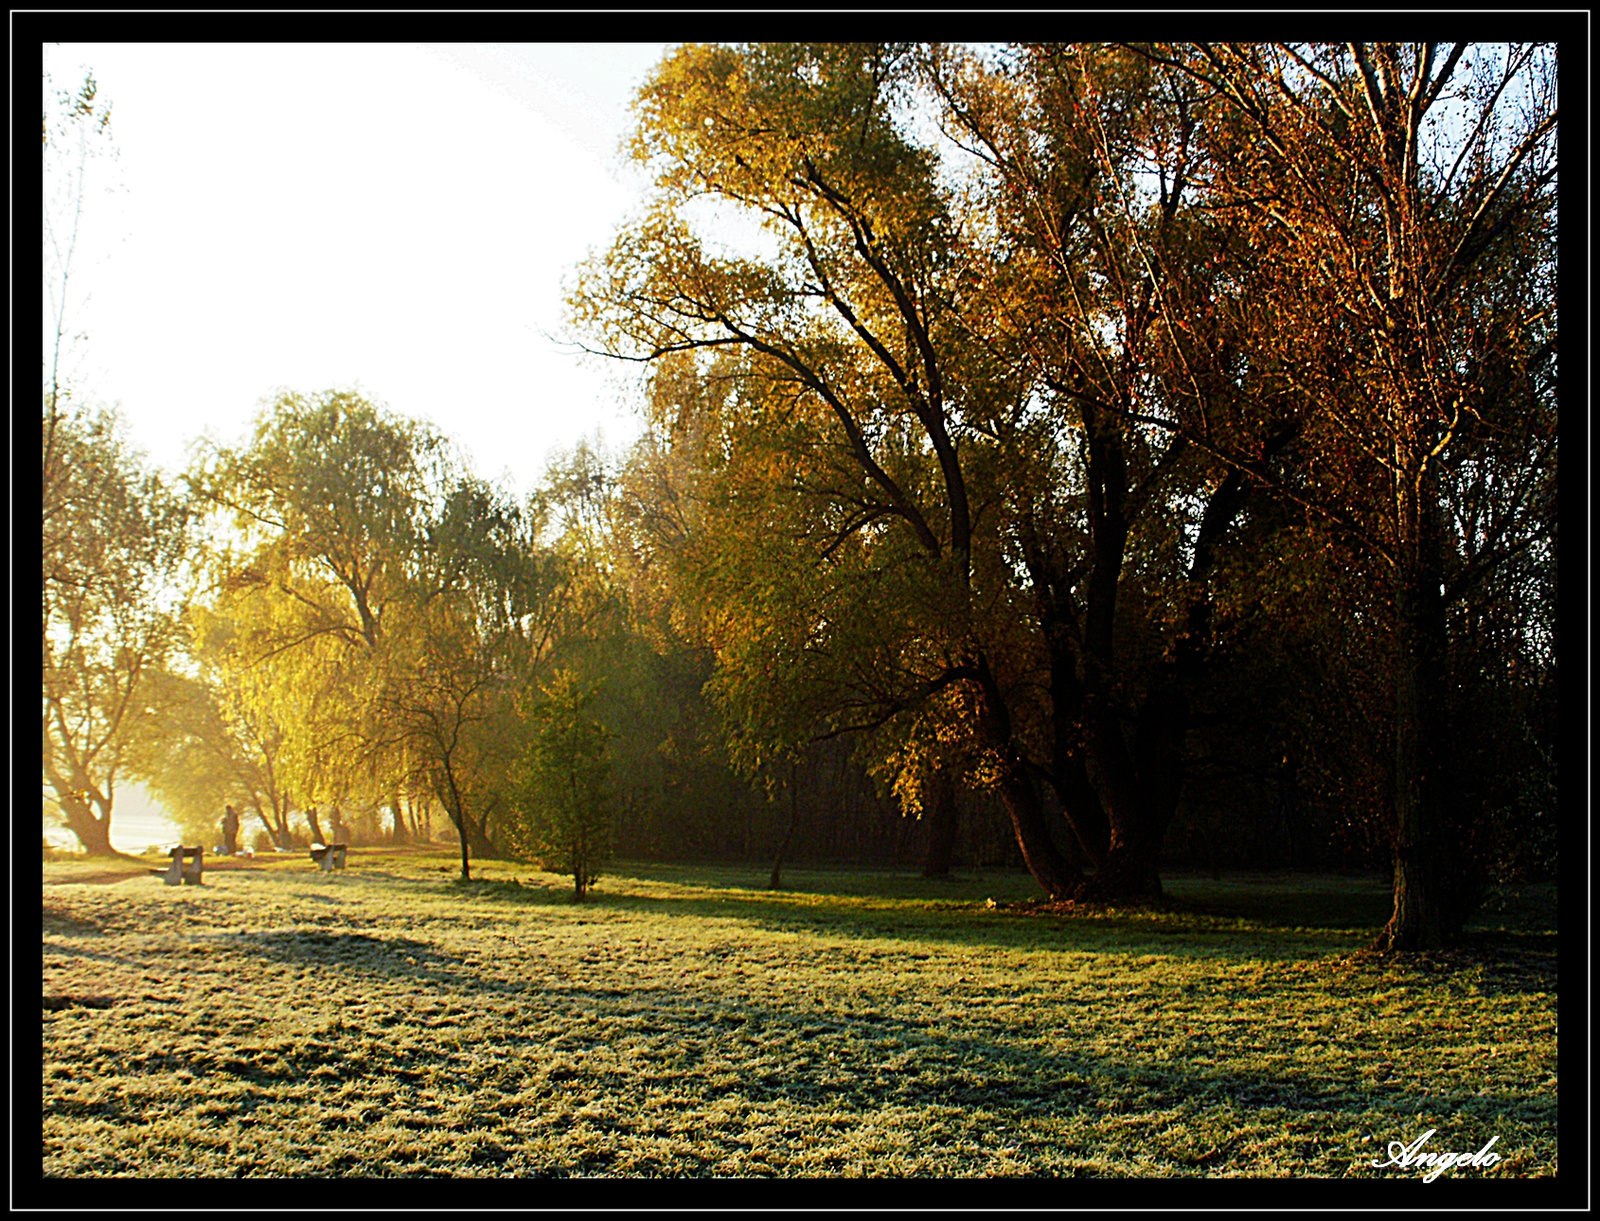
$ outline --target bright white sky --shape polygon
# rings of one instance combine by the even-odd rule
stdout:
[[[404,415],[426,418],[462,443],[479,473],[527,490],[541,477],[548,455],[586,438],[618,449],[638,433],[630,401],[636,370],[576,354],[565,344],[564,290],[585,255],[605,248],[643,196],[645,176],[618,151],[630,127],[633,92],[666,51],[664,44],[374,45],[68,44],[46,48],[46,64],[56,88],[75,89],[90,68],[111,111],[116,158],[92,179],[75,271],[69,330],[86,334],[66,366],[81,398],[117,406],[135,443],[168,470],[185,466],[187,446],[204,433],[230,445],[244,440],[258,406],[278,389],[354,388]]]
[[[400,413],[430,420],[464,447],[478,472],[526,492],[538,481],[550,454],[588,438],[618,449],[638,434],[629,396],[636,370],[576,354],[564,343],[564,289],[582,258],[607,246],[643,196],[645,177],[620,154],[635,90],[667,50],[664,44],[422,45],[69,44],[45,49],[53,86],[75,91],[89,68],[112,109],[114,160],[93,165],[69,299],[68,332],[82,335],[63,364],[78,398],[117,408],[134,443],[169,471],[187,465],[189,444],[204,434],[231,445],[245,440],[258,407],[278,389],[355,388]],[[125,852],[177,841],[177,829],[137,786],[121,788],[112,841]],[[71,833],[46,824],[47,836],[69,846]]]

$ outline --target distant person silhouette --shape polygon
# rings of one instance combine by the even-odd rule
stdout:
[[[222,825],[225,853],[231,856],[237,854],[237,837],[239,829],[239,816],[231,804],[225,806],[225,814]]]

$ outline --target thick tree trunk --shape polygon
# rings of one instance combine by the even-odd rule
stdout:
[[[938,769],[932,772],[928,780],[928,795],[924,808],[928,823],[928,840],[923,872],[923,877],[942,878],[949,875],[959,824],[959,813],[956,778],[949,769]]]
[[[1078,901],[1106,903],[1147,901],[1162,898],[1163,892],[1159,871],[1159,849],[1152,849],[1148,841],[1124,841],[1114,837],[1112,849],[1096,873],[1076,889],[1074,896]]]
[[[1054,724],[1053,760],[1055,789],[1062,805],[1062,813],[1078,844],[1082,857],[1098,869],[1110,850],[1111,828],[1103,802],[1090,780],[1079,728],[1084,714],[1085,693],[1077,673],[1078,653],[1066,623],[1046,627],[1050,640],[1052,715]]]
[[[325,844],[329,842],[324,836],[320,823],[318,810],[314,806],[305,812],[312,838],[314,843]]]
[[[1001,758],[998,787],[1012,821],[1016,841],[1031,874],[1051,899],[1067,898],[1082,878],[1081,871],[1056,845],[1050,836],[1041,797],[1028,771],[1028,765],[1013,740],[1010,714],[986,658],[978,657],[977,684],[981,700],[979,722],[990,746]]]
[[[1183,771],[1183,742],[1187,719],[1187,704],[1173,674],[1158,675],[1140,708],[1132,759],[1127,759],[1120,742],[1103,749],[1120,755],[1110,766],[1118,777],[1117,816],[1112,822],[1111,846],[1095,875],[1079,891],[1079,898],[1095,901],[1158,899],[1163,893],[1159,872],[1161,849],[1180,797]]]
[[[1032,520],[1025,518],[1020,527],[1020,540],[1049,657],[1053,732],[1052,754],[1053,784],[1061,803],[1062,813],[1085,859],[1097,866],[1109,850],[1110,831],[1104,808],[1089,779],[1079,729],[1083,711],[1084,691],[1078,675],[1079,643],[1077,636],[1079,617],[1074,600],[1073,583],[1052,540],[1040,534]]]
[[[1077,841],[1083,858],[1097,869],[1110,850],[1110,825],[1099,797],[1090,781],[1082,752],[1077,750],[1065,756],[1058,749],[1055,776],[1057,794],[1061,801],[1064,816]]]
[[[1052,899],[1069,898],[1082,881],[1082,872],[1056,845],[1050,835],[1043,805],[1037,788],[1023,771],[1020,762],[1005,770],[1001,778],[1000,791],[1012,820],[1014,834],[1030,873]]]
[[[404,814],[402,808],[400,794],[396,791],[390,795],[390,807],[392,815],[391,841],[395,843],[405,843],[409,837]]]
[[[1110,828],[1108,851],[1091,878],[1076,889],[1074,897],[1082,901],[1144,900],[1161,896],[1158,868],[1161,833],[1166,828],[1153,826],[1152,812],[1134,758],[1123,739],[1118,716],[1108,695],[1099,697],[1086,725],[1086,742],[1096,787],[1101,797]]]
[[[1161,898],[1164,892],[1160,877],[1160,860],[1165,837],[1175,812],[1175,805],[1158,804],[1152,796],[1141,794],[1139,811],[1135,816],[1114,820],[1110,849],[1093,876],[1076,889],[1074,898],[1092,902],[1147,901]]]
[[[110,809],[98,816],[89,802],[69,793],[65,795],[58,795],[57,804],[67,819],[68,825],[87,854],[91,856],[110,856],[116,853],[109,840]]]

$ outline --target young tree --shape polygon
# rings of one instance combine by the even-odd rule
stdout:
[[[530,743],[519,768],[523,804],[516,834],[522,847],[539,855],[547,865],[573,876],[576,902],[583,902],[608,860],[612,842],[609,740],[614,736],[590,714],[595,692],[584,687],[572,670],[559,670],[540,689],[541,698],[529,710],[534,727]]]
[[[97,426],[74,407],[68,371],[72,350],[85,336],[70,334],[76,288],[77,254],[94,168],[116,152],[111,142],[111,107],[99,94],[95,78],[89,73],[75,93],[57,89],[47,71],[44,76],[43,144],[44,302],[46,348],[43,354],[44,396],[42,486],[46,556],[57,545],[68,503],[79,490],[72,479],[72,438],[56,435],[64,427],[91,431]],[[50,575],[47,570],[45,592],[47,606],[50,593]]]

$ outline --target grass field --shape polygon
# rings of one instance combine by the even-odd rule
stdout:
[[[477,866],[484,880],[463,887],[448,851],[357,850],[345,875],[320,875],[303,856],[208,868],[205,887],[166,888],[137,861],[44,864],[44,1173],[59,1176],[806,1175],[1394,1176],[1371,1166],[1389,1143],[1438,1129],[1430,1150],[1475,1150],[1495,1136],[1499,1165],[1452,1175],[1547,1176],[1556,1172],[1556,973],[1553,887],[1497,895],[1466,952],[1395,964],[1358,953],[1388,912],[1382,883],[1344,878],[1173,878],[1174,911],[1066,916],[1025,910],[1034,886],[1024,875],[964,873],[945,883],[897,873],[788,871],[789,892],[760,890],[763,869],[618,865],[582,907],[569,902],[570,882],[499,861]]]

